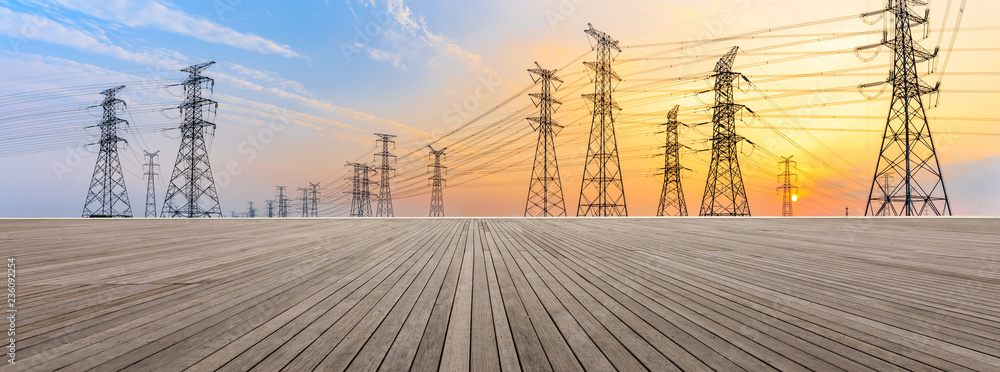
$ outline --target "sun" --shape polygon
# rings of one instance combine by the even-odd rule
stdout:
[[[794,202],[796,202],[798,198],[798,195],[792,195],[791,200]]]

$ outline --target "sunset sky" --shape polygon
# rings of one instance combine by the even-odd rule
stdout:
[[[557,70],[565,82],[556,93],[564,104],[555,117],[565,128],[555,137],[567,212],[575,215],[591,118],[581,94],[594,91],[583,62],[596,58],[584,31],[589,23],[620,41],[623,50],[612,66],[623,79],[613,95],[623,108],[615,124],[630,216],[655,216],[662,180],[663,158],[655,156],[665,139],[658,126],[674,105],[681,105],[681,121],[694,125],[681,131],[685,191],[689,211],[698,214],[708,166],[710,125],[711,71],[719,57],[739,45],[734,68],[749,79],[737,85],[736,100],[758,114],[738,114],[738,131],[757,146],[744,143],[740,159],[752,213],[756,216],[781,215],[777,156],[795,156],[800,190],[794,214],[807,217],[864,213],[892,88],[857,90],[858,85],[887,79],[891,52],[872,48],[856,55],[854,47],[880,42],[884,23],[875,15],[862,19],[859,14],[882,8],[882,1],[727,0],[723,1],[457,0],[415,2],[403,0],[343,0],[300,2],[229,0],[174,2],[147,0],[60,0],[25,2],[0,0],[0,170],[0,217],[79,217],[96,159],[95,139],[100,91],[121,84],[127,87],[119,96],[129,104],[122,161],[133,212],[141,217],[147,190],[141,164],[143,151],[160,151],[157,202],[161,202],[179,144],[177,105],[182,99],[180,67],[207,61],[218,62],[204,73],[215,80],[213,99],[220,103],[210,155],[224,213],[245,212],[251,200],[260,210],[279,184],[292,189],[322,182],[321,216],[346,216],[349,209],[345,161],[373,162],[375,132],[396,134],[398,163],[393,185],[396,216],[427,216],[430,201],[428,144],[448,148],[444,213],[449,216],[522,216],[536,137],[525,117],[538,116],[527,94],[537,91],[527,71],[535,62]],[[924,48],[941,47],[938,59],[919,65],[927,84],[941,83],[941,96],[923,97],[954,215],[1000,215],[1000,3],[993,1],[933,1]],[[696,41],[740,36],[716,43]],[[913,34],[924,37],[922,25]],[[961,29],[953,32],[961,14]]]

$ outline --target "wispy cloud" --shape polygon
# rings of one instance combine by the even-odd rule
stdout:
[[[471,70],[482,70],[483,68],[481,59],[479,55],[465,50],[446,36],[432,32],[426,23],[423,17],[418,17],[414,15],[409,6],[405,5],[403,0],[387,0],[387,11],[400,26],[403,32],[414,38],[424,46],[429,47],[443,54],[449,55],[461,61]]]
[[[218,24],[207,19],[189,14],[177,9],[173,4],[149,0],[53,0],[60,6],[98,18],[119,23],[132,28],[152,28],[167,32],[193,37],[209,43],[220,44],[267,54],[276,54],[288,57],[301,57],[298,53],[292,50],[288,45],[280,44],[253,34],[242,33]]]
[[[228,68],[243,76],[249,77],[255,80],[276,85],[284,89],[290,90],[303,95],[312,95],[312,93],[308,91],[302,83],[295,81],[282,78],[273,72],[253,69],[241,65],[237,63],[227,62],[223,64]]]
[[[150,65],[180,66],[187,58],[179,53],[163,49],[154,49],[143,51],[130,51],[110,43],[102,35],[96,36],[90,33],[70,27],[46,17],[14,11],[0,6],[0,33],[9,35],[12,45],[16,50],[18,45],[27,40],[35,40],[69,47],[80,50],[107,55],[124,60]]]

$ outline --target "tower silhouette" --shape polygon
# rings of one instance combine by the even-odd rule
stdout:
[[[429,156],[434,156],[434,165],[428,167],[432,168],[433,176],[429,178],[432,187],[431,204],[429,215],[431,217],[444,217],[443,189],[445,181],[442,173],[447,171],[447,167],[441,165],[442,158],[445,156],[446,147],[436,151],[432,146],[428,145],[431,151]]]
[[[791,160],[792,156],[787,157],[782,157],[783,161],[779,161],[779,169],[783,171],[777,176],[782,183],[782,185],[777,187],[777,191],[781,193],[782,197],[782,217],[793,217],[793,204],[798,187],[792,185],[793,179],[797,181],[797,174],[792,173],[791,169],[795,167],[796,162]]]
[[[147,193],[146,200],[145,217],[156,217],[155,179],[159,166],[155,161],[155,159],[158,155],[159,151],[151,153],[144,151],[145,156],[148,158],[148,162],[145,164],[147,180]]]
[[[215,80],[200,74],[203,70],[214,64],[212,61],[188,67],[181,70],[190,74],[182,84],[186,97],[185,102],[179,106],[183,116],[183,122],[181,126],[182,139],[170,181],[168,185],[161,216],[166,217],[223,217],[209,160],[208,149],[206,143],[206,128],[211,128],[214,135],[215,124],[204,119],[206,106],[209,112],[217,107],[217,102],[202,96],[203,90],[207,88],[210,94]]]
[[[882,43],[892,51],[893,66],[887,81],[893,88],[890,108],[865,214],[880,216],[890,215],[897,216],[951,215],[951,210],[940,166],[921,96],[938,91],[938,86],[932,87],[922,82],[917,72],[917,64],[935,58],[938,51],[931,53],[914,42],[910,27],[928,22],[929,9],[922,17],[911,11],[911,5],[925,5],[925,3],[912,0],[889,0],[886,12],[891,13],[893,25],[891,38],[886,34]],[[897,176],[900,181],[894,185],[885,184],[879,179],[881,175]]]
[[[352,182],[352,191],[347,192],[352,194],[352,199],[350,217],[372,217],[370,179],[370,175],[375,172],[373,168],[367,164],[346,162],[346,166],[353,167],[353,176],[345,178]]]
[[[750,216],[751,214],[739,166],[737,144],[745,139],[737,134],[734,115],[745,107],[734,103],[733,88],[733,81],[742,74],[731,71],[738,48],[734,46],[717,64],[714,70],[715,86],[715,105],[713,109],[713,118],[712,157],[700,212],[700,216]]]
[[[678,128],[680,124],[677,118],[679,110],[679,104],[668,112],[668,120],[664,125],[665,140],[664,151],[663,184],[657,212],[657,216],[687,216],[688,212],[681,182],[680,170],[684,168],[680,165],[680,157],[679,150],[681,146],[679,142]]]
[[[103,111],[102,119],[97,126],[101,131],[101,136],[99,142],[99,152],[82,214],[83,217],[133,217],[118,154],[118,142],[127,142],[116,134],[120,124],[128,125],[127,121],[117,117],[118,109],[125,106],[125,102],[115,97],[118,92],[125,88],[123,85],[100,92],[105,96],[100,106]]]
[[[388,134],[374,133],[379,137],[375,143],[382,145],[382,151],[374,155],[381,160],[381,165],[376,167],[381,179],[379,183],[379,193],[377,199],[376,217],[394,217],[391,195],[390,180],[395,169],[391,165],[396,156],[390,153],[390,146],[396,143],[391,139],[397,136]]]
[[[554,140],[556,133],[556,128],[563,128],[552,117],[557,108],[553,106],[563,104],[552,96],[553,91],[558,89],[554,82],[564,83],[555,75],[556,70],[545,70],[536,62],[536,68],[528,70],[532,77],[533,81],[541,86],[541,92],[529,94],[535,105],[539,110],[539,116],[528,118],[534,130],[538,132],[538,138],[524,215],[526,217],[559,217],[566,216],[565,205],[556,155]]]
[[[288,200],[285,194],[286,186],[276,186],[278,194],[276,199],[278,205],[277,210],[278,210],[277,215],[278,218],[288,218]]]
[[[319,189],[320,183],[314,183],[310,182],[310,206],[309,217],[318,217],[318,207],[320,194]]]
[[[592,102],[592,123],[581,187],[577,216],[628,216],[614,127],[615,112],[622,109],[612,98],[613,84],[622,80],[612,69],[611,64],[615,57],[611,54],[613,49],[621,53],[619,42],[589,24],[585,33],[595,40],[596,62],[583,62],[594,74],[595,93],[583,95],[585,99]]]

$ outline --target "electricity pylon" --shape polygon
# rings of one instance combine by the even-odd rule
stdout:
[[[390,153],[390,146],[396,143],[391,139],[397,136],[388,134],[374,133],[379,137],[376,141],[376,145],[381,144],[382,148],[382,152],[374,154],[377,158],[381,158],[381,165],[375,168],[378,172],[381,178],[381,182],[379,182],[379,193],[377,199],[376,217],[393,217],[394,215],[391,196],[390,181],[392,174],[395,169],[391,166],[396,156]]]
[[[433,176],[428,179],[432,185],[431,204],[429,215],[431,217],[444,217],[443,188],[446,181],[442,174],[447,172],[447,167],[441,165],[442,158],[445,156],[446,147],[436,151],[432,146],[428,145],[431,151],[429,155],[434,157],[434,165],[428,167],[433,168]]]
[[[797,174],[791,172],[791,169],[796,166],[796,162],[789,160],[794,156],[789,156],[787,157],[782,157],[783,161],[779,161],[779,170],[782,170],[782,173],[778,174],[778,179],[782,181],[782,185],[777,187],[777,191],[781,193],[782,197],[782,217],[793,217],[793,203],[796,197],[795,195],[799,188],[792,185],[793,179],[797,181]]]
[[[301,217],[305,218],[310,216],[310,194],[311,188],[298,188],[299,191],[302,191],[301,206]]]
[[[288,218],[288,200],[285,195],[286,186],[276,186],[278,192],[277,201],[278,206],[278,210],[277,214],[278,218]]]
[[[159,151],[151,153],[144,151],[145,156],[149,159],[145,165],[146,169],[146,173],[143,174],[147,176],[147,191],[145,213],[145,217],[156,217],[155,179],[159,165],[155,161],[155,159],[158,155]]]
[[[951,215],[951,210],[934,144],[921,96],[939,91],[939,86],[932,87],[922,82],[917,73],[917,64],[935,58],[939,50],[929,52],[914,42],[910,27],[928,23],[929,10],[921,17],[910,10],[911,5],[927,5],[921,0],[889,0],[889,5],[885,11],[892,15],[894,28],[891,39],[886,31],[882,44],[892,51],[894,63],[888,79],[885,83],[892,84],[893,90],[890,108],[865,213],[878,216],[890,215],[897,216]],[[879,175],[896,175],[900,180],[895,186],[880,183]],[[875,193],[888,190],[887,198]],[[862,88],[881,84],[863,84]]]
[[[319,189],[320,183],[310,183],[310,206],[309,217],[318,217],[318,207],[320,194]]]
[[[563,104],[552,96],[553,91],[558,89],[554,82],[564,83],[555,74],[557,70],[545,70],[536,62],[536,68],[528,70],[534,82],[541,85],[541,92],[529,94],[535,106],[539,108],[539,116],[526,119],[532,123],[532,129],[538,132],[538,138],[524,215],[526,217],[566,217],[565,205],[556,155],[554,140],[557,131],[552,127],[563,128],[552,117],[557,108],[553,106]]]
[[[688,212],[681,182],[680,170],[684,169],[680,164],[680,156],[679,151],[681,146],[679,142],[678,127],[680,123],[677,119],[680,105],[676,105],[668,114],[668,121],[663,125],[666,138],[664,148],[663,186],[656,216],[687,216]]]
[[[215,80],[200,74],[203,70],[214,64],[213,61],[187,67],[180,71],[189,73],[188,78],[182,83],[186,96],[185,102],[179,106],[183,116],[183,121],[180,127],[182,138],[172,175],[168,185],[161,217],[223,217],[209,160],[208,150],[205,139],[207,128],[211,128],[214,135],[215,124],[205,120],[205,106],[210,113],[217,106],[217,102],[202,96],[203,89],[208,89],[210,95]]]
[[[99,142],[99,153],[81,217],[133,217],[118,154],[118,142],[128,142],[116,134],[120,124],[128,125],[127,121],[117,117],[118,108],[125,106],[125,102],[114,96],[125,87],[123,85],[100,92],[105,96],[100,106],[103,111],[102,121],[97,125],[101,131],[101,136]]]
[[[353,167],[353,175],[344,179],[351,181],[352,185],[352,191],[346,192],[352,194],[350,217],[372,217],[370,181],[370,175],[375,172],[373,167],[366,164],[346,162],[346,166]]]
[[[257,210],[254,206],[254,202],[250,201],[248,203],[248,208],[247,217],[250,218],[255,218]]]
[[[594,72],[595,93],[582,96],[592,102],[592,123],[581,187],[577,216],[628,216],[614,127],[615,113],[622,108],[612,99],[613,83],[622,80],[612,69],[611,63],[615,58],[610,50],[622,51],[618,42],[605,33],[597,30],[590,23],[585,31],[596,43],[593,49],[597,51],[597,61],[583,63]]]
[[[893,182],[893,176],[891,172],[886,172],[878,176],[882,179],[879,185],[880,189],[881,188],[880,192],[883,203],[891,198],[891,193],[895,186],[892,182]],[[878,216],[892,216],[891,212],[891,208],[883,208],[880,213],[874,215]]]
[[[267,217],[269,218],[273,218],[274,216],[274,200],[266,200],[267,208]]]
[[[745,139],[736,133],[735,114],[745,107],[734,103],[733,88],[733,81],[743,75],[731,71],[738,48],[734,46],[717,64],[712,75],[715,79],[715,104],[713,111],[712,157],[700,212],[700,216],[750,216],[751,214],[738,161],[738,151],[736,145]]]

